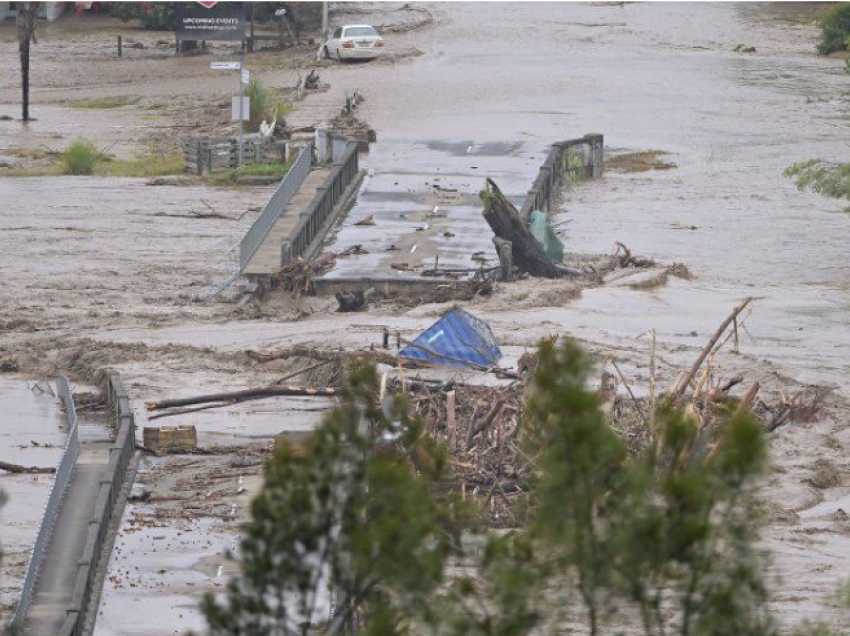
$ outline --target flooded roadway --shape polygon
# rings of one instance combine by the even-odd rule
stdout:
[[[807,381],[841,383],[850,369],[850,282],[845,261],[850,225],[841,203],[798,191],[781,173],[791,163],[815,157],[850,161],[846,112],[848,80],[841,61],[815,57],[816,29],[775,20],[772,5],[640,3],[622,5],[533,3],[481,5],[462,3],[434,7],[440,27],[411,35],[415,44],[430,53],[410,66],[387,68],[358,65],[336,71],[368,95],[364,115],[380,132],[379,148],[365,162],[375,173],[371,188],[399,173],[399,166],[413,165],[420,188],[454,166],[451,156],[434,155],[434,143],[453,141],[523,143],[526,155],[463,173],[469,195],[478,192],[488,169],[510,174],[505,191],[522,196],[536,174],[537,162],[526,159],[537,148],[541,160],[547,143],[592,131],[604,133],[608,150],[666,149],[679,168],[666,172],[614,175],[576,189],[558,220],[573,219],[565,238],[570,251],[607,252],[620,239],[641,255],[686,263],[697,277],[650,293],[603,289],[591,291],[567,310],[537,309],[501,317],[523,327],[553,320],[575,335],[597,341],[630,341],[654,325],[664,340],[694,345],[693,330],[702,342],[737,300],[752,294],[759,300],[750,326],[756,354],[778,362],[783,370]],[[349,224],[371,211],[369,186]],[[360,242],[346,226],[340,237],[340,247]],[[756,54],[734,53],[735,45],[755,45]],[[375,240],[379,226],[355,233]]]

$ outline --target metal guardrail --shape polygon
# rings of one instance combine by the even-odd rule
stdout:
[[[63,404],[69,429],[68,439],[53,482],[37,538],[32,551],[22,587],[21,597],[12,621],[14,625],[22,625],[30,606],[35,584],[60,511],[62,499],[67,489],[73,469],[80,452],[76,412],[69,382],[66,376],[58,375],[56,382],[58,394]]]
[[[308,143],[301,151],[290,170],[281,182],[276,191],[240,242],[240,257],[239,261],[240,271],[246,267],[267,236],[273,226],[280,216],[284,209],[310,172],[312,164],[312,141]]]
[[[113,411],[118,430],[115,442],[110,446],[109,459],[104,477],[100,482],[93,513],[88,525],[86,540],[77,563],[78,568],[71,600],[66,610],[66,617],[57,636],[81,636],[84,630],[85,620],[96,582],[96,571],[109,531],[109,523],[115,510],[123,482],[135,450],[135,423],[128,394],[117,372],[106,371],[106,391],[107,403]],[[68,442],[55,478],[40,531],[35,544],[22,591],[21,599],[12,622],[22,628],[30,606],[35,585],[61,506],[61,501],[80,451],[76,414],[68,378],[61,374],[57,379],[58,393],[65,407],[66,416],[70,429]]]
[[[553,199],[567,176],[570,179],[599,177],[602,173],[604,140],[602,134],[588,134],[583,137],[553,144],[539,171],[532,188],[528,191],[520,212],[521,217],[527,220],[533,210],[549,211]],[[574,151],[579,147],[579,152]]]
[[[333,168],[324,184],[318,188],[315,196],[304,212],[300,214],[299,220],[288,239],[283,241],[281,252],[281,263],[284,264],[304,254],[322,230],[346,188],[356,179],[359,171],[359,160],[358,141],[344,139],[345,146],[341,156],[337,157],[336,152],[342,149],[335,139]]]

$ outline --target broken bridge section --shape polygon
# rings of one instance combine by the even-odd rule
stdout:
[[[334,269],[314,279],[318,293],[379,289],[431,289],[465,283],[482,273],[497,276],[501,260],[493,245],[493,232],[482,215],[480,193],[487,177],[497,181],[526,224],[534,211],[549,212],[563,190],[575,182],[603,174],[603,135],[591,134],[541,147],[539,143],[507,142],[384,141],[370,149],[370,175],[350,213],[342,223],[331,250],[338,256]],[[541,164],[541,150],[546,153]]]

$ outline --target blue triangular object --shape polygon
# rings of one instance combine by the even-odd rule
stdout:
[[[484,367],[494,366],[502,356],[491,329],[487,324],[461,309],[454,309],[443,316],[399,353],[400,357],[430,362],[436,364],[453,366]]]

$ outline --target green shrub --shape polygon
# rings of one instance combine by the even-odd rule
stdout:
[[[794,179],[795,184],[800,191],[808,189],[827,197],[839,199],[843,198],[850,199],[850,164],[836,164],[825,162],[821,160],[810,160],[792,165],[783,172],[785,176]]]
[[[245,92],[246,96],[250,98],[249,129],[252,131],[258,131],[262,121],[265,120],[270,124],[274,119],[281,120],[289,108],[287,104],[281,100],[275,98],[274,92],[257,79],[251,79]]]
[[[838,51],[847,50],[847,40],[850,35],[850,2],[846,2],[837,4],[829,9],[825,14],[820,23],[821,29],[821,39],[818,45],[818,52],[825,55]]]
[[[174,26],[174,8],[177,3],[171,2],[117,2],[112,4],[111,14],[126,23],[132,20],[139,20],[143,28],[155,30],[172,30]]]
[[[100,158],[100,153],[96,147],[91,141],[83,139],[78,139],[70,144],[61,157],[62,168],[64,174],[73,175],[92,175]]]

